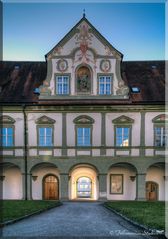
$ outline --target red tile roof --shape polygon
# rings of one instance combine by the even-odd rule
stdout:
[[[107,100],[103,99],[95,100],[69,100],[62,99],[43,102],[39,101],[38,95],[34,94],[34,89],[39,87],[45,79],[47,71],[47,67],[46,62],[0,62],[0,103],[24,103],[53,104],[60,105],[69,104],[138,104],[158,104],[164,104],[165,98],[165,61],[139,61],[134,62],[122,62],[121,69],[123,79],[129,87],[140,87],[140,93],[133,93],[130,91],[130,100]]]

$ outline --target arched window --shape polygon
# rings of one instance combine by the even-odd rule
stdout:
[[[81,66],[77,69],[76,76],[76,90],[78,94],[90,94],[91,92],[91,73],[90,69],[86,66]]]

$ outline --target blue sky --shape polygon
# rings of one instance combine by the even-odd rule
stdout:
[[[123,60],[163,60],[165,57],[165,3],[8,3],[3,4],[3,60],[24,61],[45,61],[44,55],[54,47],[64,36],[81,18],[83,13],[83,9],[85,8],[87,18],[104,37],[118,50],[124,54]]]

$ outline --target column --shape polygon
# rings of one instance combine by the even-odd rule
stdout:
[[[101,114],[101,147],[102,147],[100,151],[100,155],[106,155],[106,148],[105,150],[106,142],[106,131],[105,118],[105,114],[103,111]]]
[[[69,174],[67,173],[61,173],[60,176],[60,198],[62,201],[66,201],[69,200]]]
[[[25,200],[25,189],[26,191],[25,184],[25,173],[22,173],[22,200]]]
[[[62,113],[62,156],[66,156],[67,154],[67,142],[66,127],[66,113]]]
[[[141,201],[145,201],[146,199],[146,174],[144,173],[139,173],[141,174],[137,174],[136,177],[136,200]]]
[[[32,200],[32,174],[27,174],[27,198],[28,200]]]
[[[145,155],[145,112],[141,112],[141,124],[140,139],[140,144],[141,148],[140,151],[140,155],[143,156]]]
[[[102,201],[106,201],[107,199],[107,174],[99,174],[98,178],[99,176],[99,200]]]

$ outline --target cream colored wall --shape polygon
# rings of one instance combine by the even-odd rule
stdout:
[[[35,123],[37,119],[44,115],[50,118],[55,120],[56,121],[54,125],[54,144],[55,146],[59,146],[62,145],[62,114],[60,113],[29,113],[28,116],[28,142],[29,146],[36,146],[37,144],[37,132],[36,128],[37,124]]]
[[[154,130],[153,126],[154,126],[152,121],[153,119],[154,118],[159,115],[161,114],[165,114],[165,112],[148,112],[147,114],[146,112],[145,123],[145,138],[146,146],[153,146],[154,142]]]
[[[44,176],[48,174],[52,174],[58,177],[59,180],[59,173],[57,169],[52,167],[44,167],[43,165],[43,167],[36,169],[35,168],[32,172],[32,175],[37,176],[38,176],[37,180],[35,181],[32,180],[32,199],[38,200],[42,199],[43,189],[42,181],[43,181]]]
[[[124,115],[134,120],[134,123],[132,125],[132,146],[139,146],[140,144],[140,128],[141,122],[140,113],[135,113],[136,112],[132,113],[107,113],[106,116],[106,145],[109,146],[114,146],[114,124],[112,123],[112,119],[113,120],[123,115]]]
[[[130,176],[134,176],[136,173],[130,170],[124,168],[118,167],[114,167],[108,172],[107,179],[107,199],[110,200],[135,200],[136,196],[136,179],[133,183],[130,179]],[[110,194],[110,174],[123,174],[123,183],[124,181],[123,188],[123,194]]]
[[[6,112],[8,113],[3,112],[3,115],[9,116],[13,118],[16,122],[14,123],[15,129],[15,135],[14,133],[15,137],[14,139],[15,143],[15,146],[23,146],[24,144],[24,120],[23,113],[12,113]]]
[[[87,113],[75,113],[67,114],[67,145],[70,146],[75,146],[75,123],[74,125],[73,120],[77,117],[82,115],[86,115],[89,116],[95,120],[94,124],[93,125],[92,137],[93,145],[96,146],[100,146],[101,142],[101,114],[99,113],[89,113],[85,112]]]
[[[77,185],[77,180],[81,177],[89,177],[91,179],[92,183],[92,198],[90,198],[95,200],[98,199],[98,189],[97,174],[94,170],[86,166],[82,166],[84,167],[80,167],[73,170],[71,174],[71,179],[69,183],[69,198],[72,199],[76,199],[77,197],[77,189],[76,191]]]
[[[165,184],[164,177],[163,177],[165,174],[164,170],[160,168],[155,167],[151,167],[147,170],[146,181],[151,181],[157,183],[159,187],[158,198],[158,200],[165,200]]]
[[[16,167],[11,167],[13,168],[5,169],[3,170],[3,174],[5,177],[4,181],[3,182],[3,195],[2,193],[3,199],[22,199],[22,176],[20,170]]]

